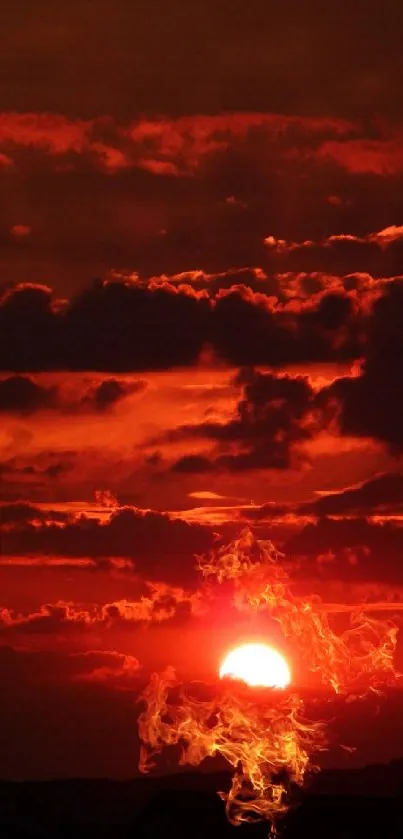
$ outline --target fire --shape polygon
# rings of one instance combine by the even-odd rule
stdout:
[[[225,657],[219,672],[221,678],[228,677],[238,679],[253,687],[270,687],[283,688],[290,683],[291,677],[288,665],[283,656],[266,644],[255,644],[249,643],[236,648]]]
[[[324,732],[322,723],[311,723],[304,719],[302,700],[295,694],[261,691],[231,682],[222,683],[218,696],[208,699],[192,696],[178,683],[173,668],[168,668],[162,676],[155,674],[143,695],[147,709],[139,716],[139,731],[142,742],[140,769],[147,773],[154,765],[153,756],[159,754],[165,746],[180,745],[181,751],[180,764],[199,765],[203,759],[220,754],[236,769],[230,793],[219,793],[226,802],[227,817],[234,825],[257,818],[269,820],[273,825],[276,818],[288,810],[292,799],[293,787],[302,785],[312,754],[324,746]]]
[[[393,622],[370,617],[362,612],[352,613],[349,629],[338,636],[329,623],[329,617],[323,608],[320,598],[313,596],[307,601],[292,593],[290,579],[282,563],[283,556],[272,543],[255,539],[250,530],[244,530],[239,539],[207,557],[200,557],[197,565],[204,577],[216,577],[219,584],[232,579],[234,586],[234,602],[240,610],[267,608],[271,616],[279,623],[285,637],[290,639],[308,663],[310,669],[319,674],[324,685],[332,688],[339,694],[357,686],[379,687],[396,679],[393,660],[397,639],[397,628]]]
[[[316,754],[325,747],[326,740],[324,723],[307,721],[304,715],[304,702],[296,690],[263,690],[250,686],[262,683],[262,675],[254,661],[245,655],[245,647],[233,650],[222,665],[220,675],[231,674],[249,685],[225,679],[216,687],[214,698],[193,695],[178,682],[171,667],[161,677],[155,674],[143,695],[145,709],[139,718],[139,732],[142,743],[140,769],[147,772],[153,765],[153,758],[167,746],[181,746],[181,764],[199,765],[207,756],[222,755],[235,770],[230,793],[219,793],[225,799],[228,819],[236,824],[258,818],[268,820],[274,833],[276,822],[294,803],[293,791],[304,783]],[[361,693],[370,688],[378,689],[396,678],[393,663],[398,628],[392,623],[360,614],[351,615],[351,626],[340,635],[335,632],[319,598],[302,599],[292,592],[290,579],[284,567],[282,556],[271,543],[258,540],[246,529],[235,542],[197,561],[202,575],[219,583],[232,579],[234,590],[234,604],[241,610],[267,609],[280,626],[284,635],[306,660],[308,667],[319,675],[324,685],[339,694]],[[266,671],[265,684],[285,686],[290,681],[271,664]],[[276,652],[267,647],[268,651],[277,655],[286,669],[288,664]]]

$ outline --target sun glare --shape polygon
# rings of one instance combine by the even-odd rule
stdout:
[[[249,643],[235,648],[227,654],[219,670],[220,678],[229,677],[240,680],[253,687],[263,687],[284,688],[291,682],[291,675],[289,667],[285,659],[278,651],[263,643]]]

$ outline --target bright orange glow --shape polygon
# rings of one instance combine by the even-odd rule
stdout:
[[[287,662],[281,654],[266,644],[258,643],[249,643],[238,647],[228,653],[221,666],[219,672],[220,678],[229,677],[241,680],[252,687],[284,688],[291,682],[291,674]]]
[[[305,715],[305,701],[296,688],[285,691],[267,691],[266,687],[284,687],[290,683],[291,675],[286,661],[277,651],[264,644],[244,644],[229,652],[220,669],[220,676],[236,677],[210,686],[211,697],[197,694],[197,684],[187,687],[178,680],[173,669],[169,668],[161,675],[154,674],[142,697],[145,707],[138,720],[141,745],[140,768],[145,773],[154,765],[154,757],[162,752],[165,746],[181,746],[181,764],[197,766],[206,758],[220,754],[234,769],[231,790],[219,794],[225,800],[228,819],[235,824],[262,819],[270,821],[273,837],[279,820],[294,804],[295,787],[302,786],[315,768],[316,758],[326,745],[325,724],[316,719],[310,721]],[[396,681],[394,662],[397,628],[392,621],[378,619],[362,612],[351,615],[351,626],[338,634],[318,595],[305,599],[296,594],[283,557],[271,543],[256,539],[251,531],[245,530],[234,542],[198,559],[198,566],[204,577],[219,583],[233,581],[233,604],[243,612],[267,610],[311,670],[320,675],[323,685],[350,702],[370,690],[376,691]]]

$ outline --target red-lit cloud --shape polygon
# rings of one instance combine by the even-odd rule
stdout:
[[[179,176],[193,174],[207,157],[226,151],[233,144],[242,144],[252,132],[259,132],[272,146],[300,150],[337,140],[341,137],[348,139],[360,134],[360,126],[342,119],[300,117],[266,113],[237,113],[217,116],[203,115],[149,120],[143,119],[126,124],[119,124],[114,119],[106,117],[91,120],[69,119],[60,114],[20,113],[1,113],[0,118],[0,149],[23,168],[30,161],[20,153],[26,149],[34,150],[38,155],[39,165],[44,156],[53,158],[55,169],[80,167],[80,159],[104,172],[112,174],[131,167],[144,169],[155,175]]]
[[[215,672],[221,650],[251,630],[223,590],[220,600],[200,579],[196,557],[232,540],[246,524],[280,548],[297,594],[320,597],[335,626],[358,609],[380,611],[401,626],[402,603],[403,503],[403,151],[401,77],[401,11],[377,6],[365,11],[352,3],[346,18],[333,3],[319,16],[317,2],[274,4],[192,3],[190,16],[181,0],[169,4],[100,0],[95,4],[59,4],[56,22],[49,0],[24,5],[24,14],[6,0],[0,64],[0,175],[3,200],[0,209],[0,575],[0,777],[77,775],[131,776],[137,760],[133,733],[136,695],[149,670],[172,663],[196,679]],[[394,749],[402,710],[399,704],[392,735]],[[257,612],[252,618],[263,632],[272,631]]]
[[[52,635],[56,642],[62,640],[72,631],[78,633],[91,633],[142,624],[155,623],[188,618],[203,613],[202,597],[196,592],[189,593],[180,588],[174,588],[164,583],[149,583],[147,593],[136,601],[123,600],[102,604],[84,604],[60,601],[55,603],[42,605],[36,610],[30,613],[21,613],[5,607],[0,608],[0,629],[4,639],[10,633],[19,635]]]

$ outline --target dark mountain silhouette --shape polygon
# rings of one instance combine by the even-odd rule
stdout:
[[[261,823],[234,827],[226,820],[224,804],[215,792],[219,789],[228,790],[230,782],[230,773],[209,773],[185,772],[175,776],[141,778],[130,781],[92,780],[71,780],[40,782],[0,782],[0,839],[90,839],[166,839],[171,836],[177,839],[225,839],[232,836],[242,839],[262,839],[268,836],[269,824]],[[384,766],[377,765],[349,771],[341,770],[324,771],[313,779],[309,787],[302,795],[300,805],[288,814],[281,829],[285,839],[403,839],[403,759]]]

